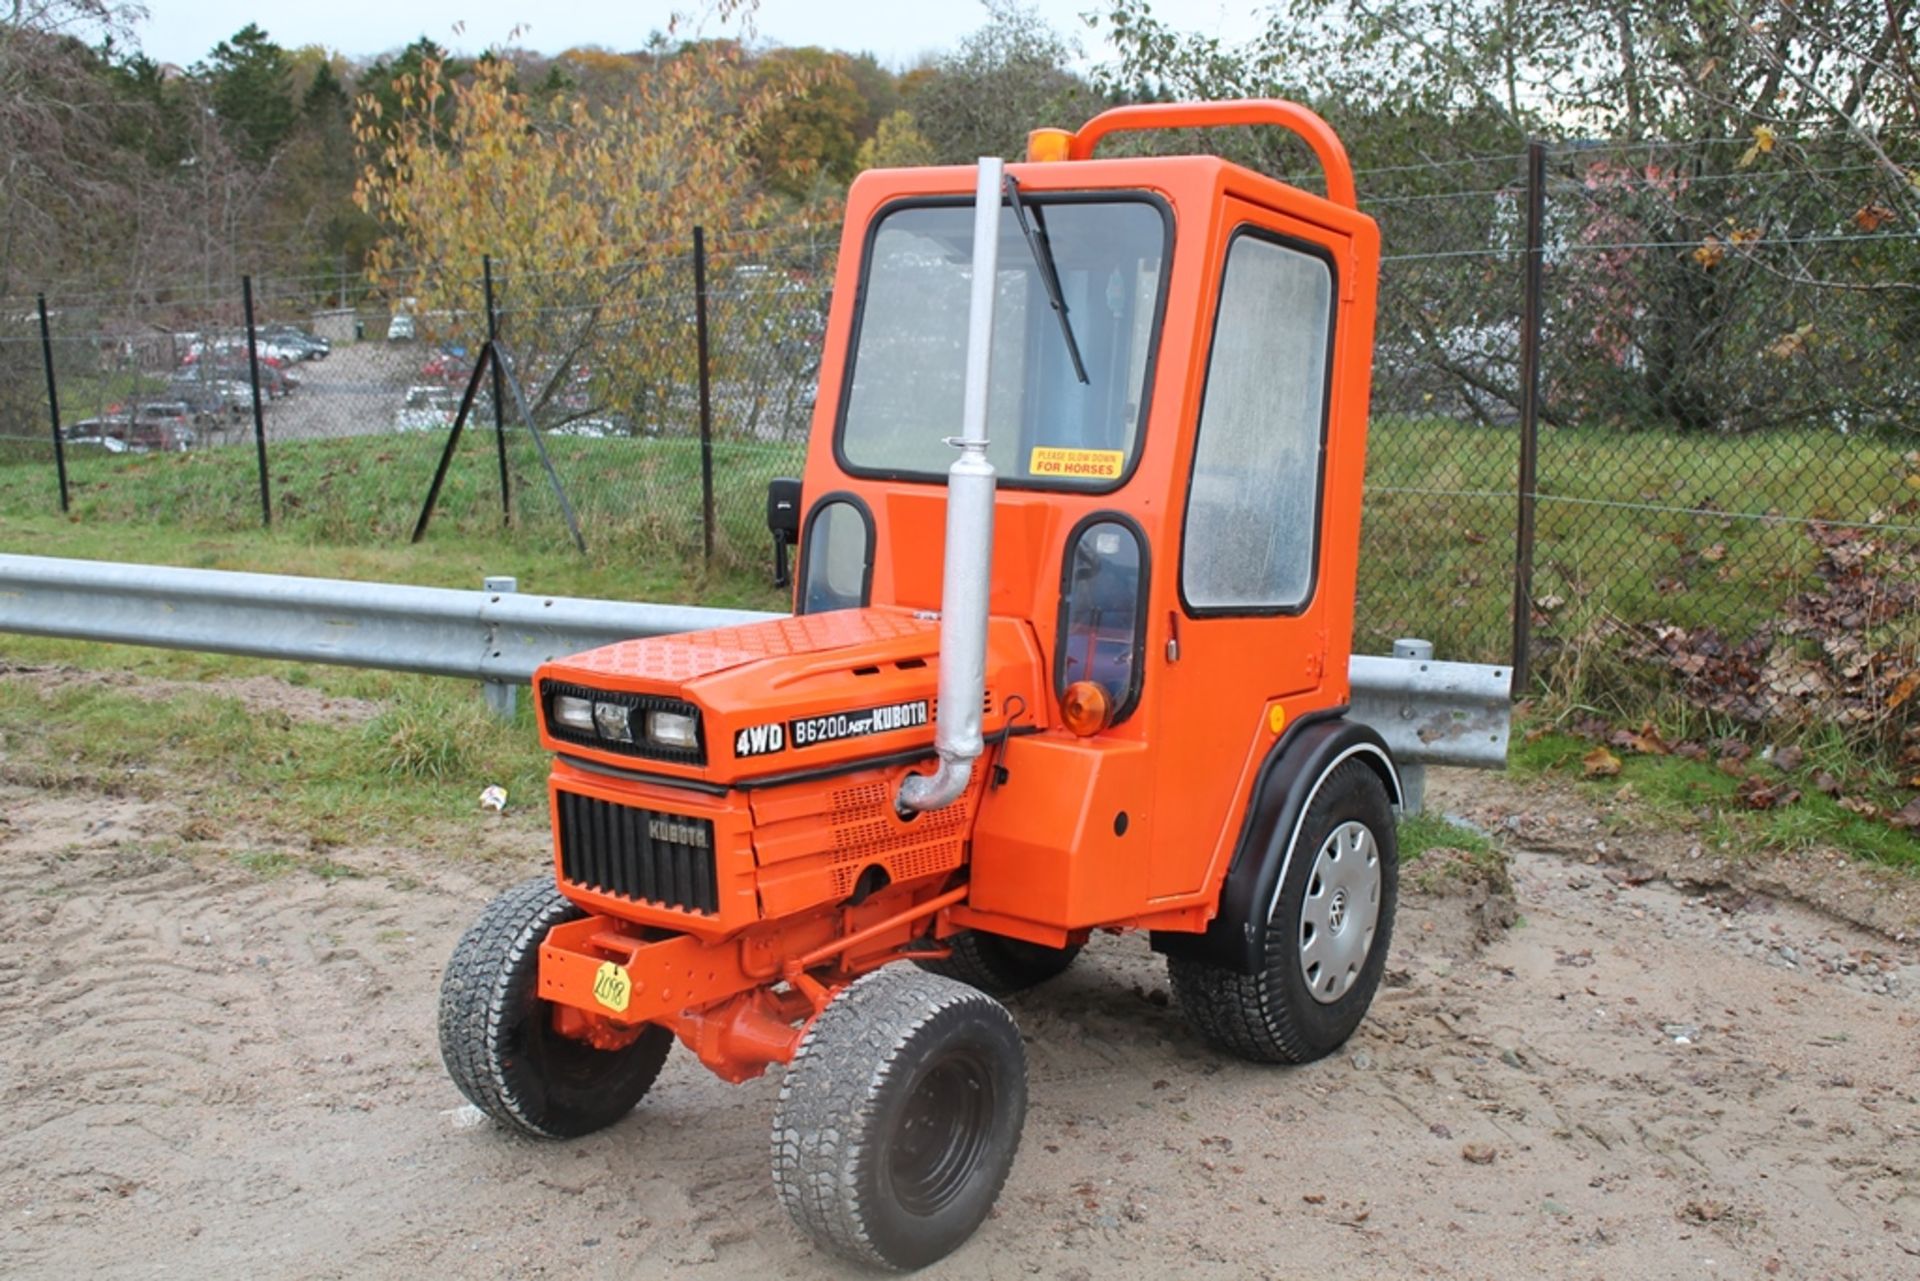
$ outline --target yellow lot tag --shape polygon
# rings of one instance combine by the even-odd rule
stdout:
[[[1125,456],[1124,451],[1047,447],[1036,447],[1030,452],[1029,473],[1035,477],[1057,477],[1083,479],[1118,479],[1124,470]]]
[[[593,986],[594,997],[603,1005],[617,1013],[625,1012],[629,1006],[632,989],[632,980],[624,968],[611,961],[606,961],[599,966],[596,972]]]

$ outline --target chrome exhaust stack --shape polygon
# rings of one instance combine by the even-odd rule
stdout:
[[[986,453],[992,329],[997,281],[998,237],[1004,166],[1000,158],[982,157],[978,164],[969,322],[961,436],[947,440],[961,452],[949,470],[935,745],[940,763],[934,773],[909,775],[903,782],[895,805],[904,814],[941,809],[961,796],[970,782],[974,764],[984,749],[982,729],[996,473]]]

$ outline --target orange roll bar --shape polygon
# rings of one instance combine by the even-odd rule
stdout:
[[[1325,173],[1328,199],[1351,210],[1358,208],[1351,165],[1343,145],[1331,127],[1314,112],[1294,102],[1277,99],[1242,99],[1197,103],[1132,105],[1111,109],[1091,119],[1070,138],[1069,159],[1088,160],[1101,140],[1111,133],[1155,129],[1210,128],[1264,124],[1281,126],[1301,138],[1314,152]]]

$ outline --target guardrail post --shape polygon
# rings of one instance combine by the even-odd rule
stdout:
[[[1422,812],[1424,801],[1425,765],[1396,762],[1402,786],[1402,813],[1410,815]],[[1397,659],[1424,662],[1432,660],[1435,649],[1430,641],[1414,638],[1401,638],[1393,643],[1392,656]],[[1411,718],[1411,710],[1403,708],[1401,716]]]
[[[498,719],[511,722],[514,718],[517,710],[517,686],[510,683],[490,680],[483,682],[483,696],[489,709]],[[483,579],[483,589],[497,602],[500,595],[517,593],[517,578],[512,576],[488,576]]]

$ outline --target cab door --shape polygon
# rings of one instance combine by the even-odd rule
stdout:
[[[1270,712],[1275,699],[1287,718],[1315,708],[1329,662],[1322,556],[1332,377],[1341,294],[1340,266],[1350,261],[1346,236],[1251,203],[1227,198],[1216,265],[1211,331],[1203,353],[1205,380],[1197,409],[1177,554],[1163,561],[1178,578],[1166,650],[1155,657],[1160,681],[1152,894],[1163,901],[1199,890],[1216,856],[1237,838],[1239,813],[1260,757],[1275,738]]]

